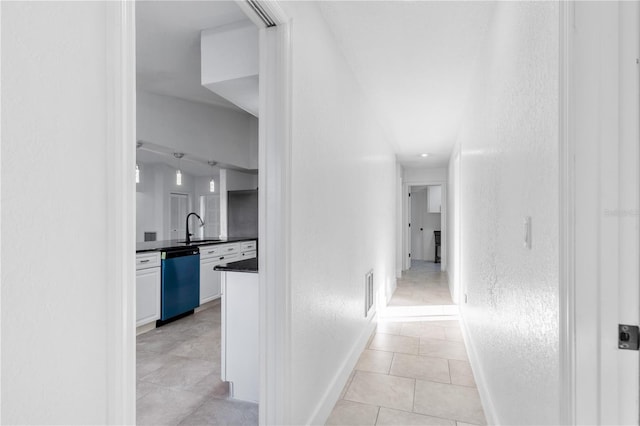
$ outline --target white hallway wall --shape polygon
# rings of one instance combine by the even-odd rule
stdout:
[[[293,20],[292,31],[293,79],[292,192],[291,252],[292,256],[292,396],[293,424],[323,423],[335,402],[352,366],[347,364],[353,354],[362,350],[370,330],[363,314],[365,273],[371,269],[375,270],[375,283],[380,294],[384,286],[392,287],[395,280],[395,190],[396,174],[395,155],[385,139],[353,74],[315,4],[303,2],[285,2],[281,5]]]
[[[447,215],[447,223],[450,224],[448,231],[448,236],[446,241],[448,266],[447,270],[449,281],[449,287],[454,303],[458,304],[462,303],[461,297],[459,272],[460,266],[460,241],[461,235],[460,212],[462,207],[460,196],[460,151],[459,146],[456,146],[451,157],[448,170],[448,189],[446,198],[441,201],[448,204]]]
[[[448,177],[447,167],[441,168],[426,168],[408,167],[404,167],[404,182],[410,184],[414,183],[419,184],[427,182],[446,182]]]
[[[468,110],[459,137],[461,157],[459,178],[454,151],[451,164],[453,185],[461,194],[460,219],[454,226],[462,233],[461,259],[454,252],[455,264],[461,260],[461,281],[468,295],[468,304],[461,305],[464,322],[470,341],[475,370],[484,389],[490,424],[559,424],[558,249],[558,100],[559,9],[557,3],[546,2],[498,3],[478,67]],[[531,250],[523,248],[523,219],[526,215],[532,217],[533,241]]]
[[[109,145],[105,130],[107,126],[107,72],[105,43],[106,2],[1,2],[2,116],[1,134],[2,264],[1,288],[2,384],[2,424],[103,424],[107,422],[108,360],[107,306],[109,282],[107,245],[110,219],[107,201],[109,178],[106,161]]]

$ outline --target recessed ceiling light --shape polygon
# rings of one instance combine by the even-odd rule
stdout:
[[[420,153],[420,157],[424,157],[422,158],[427,157],[430,155],[426,153],[422,153],[421,155]]]

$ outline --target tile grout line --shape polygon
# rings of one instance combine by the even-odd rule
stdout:
[[[415,412],[415,405],[416,395],[417,379],[414,379],[414,390],[413,395],[412,412],[416,413]]]
[[[382,407],[378,407],[378,408],[375,421],[374,424],[375,425],[377,425],[378,420],[381,408]]]
[[[418,342],[418,352],[411,351],[403,352],[397,350],[397,345],[387,344],[386,348],[374,347],[373,338],[367,348],[380,353],[382,359],[389,357],[382,353],[392,353],[391,361],[387,368],[374,371],[367,371],[363,370],[359,373],[384,376],[414,381],[412,404],[410,411],[392,407],[387,409],[414,415],[424,418],[440,419],[451,425],[456,426],[459,420],[431,415],[428,402],[423,408],[428,412],[417,412],[417,381],[461,388],[474,388],[473,386],[457,385],[452,384],[452,362],[447,349],[456,350],[459,343],[464,343],[451,338],[457,335],[456,330],[459,326],[459,318],[448,318],[444,315],[438,315],[439,319],[431,325],[428,318],[412,318],[405,321],[390,321],[386,327],[376,331],[378,341],[383,340],[400,343],[404,343],[401,338],[411,339]],[[446,283],[423,282],[431,280],[439,280],[439,275],[434,271],[418,271],[421,273],[401,277],[406,282],[397,284],[397,289],[409,293],[400,298],[404,300],[408,296],[416,298],[416,303],[434,304],[444,297],[444,291],[448,290]],[[402,356],[409,358],[409,366],[414,363],[416,368],[405,368],[407,376],[417,376],[419,372],[424,371],[423,366],[428,364],[427,371],[431,372],[433,365],[440,365],[435,371],[446,366],[447,370],[447,376],[442,375],[442,381],[429,377],[420,378],[416,377],[405,377],[401,363]],[[421,353],[422,345],[428,343],[432,344],[435,352],[442,351],[444,356],[438,356],[427,352]],[[375,425],[381,421],[380,416],[383,405],[370,403],[366,405],[377,407]],[[425,335],[407,335],[407,330],[415,330],[425,331]],[[387,403],[385,397],[381,396],[373,399],[368,397],[364,400]],[[469,362],[466,356],[458,360],[464,362]],[[454,410],[456,418],[461,413]],[[401,369],[397,371],[393,370],[394,366]],[[424,278],[418,282],[412,281],[420,278]],[[403,302],[398,307],[404,306]],[[454,345],[453,349],[448,345]]]

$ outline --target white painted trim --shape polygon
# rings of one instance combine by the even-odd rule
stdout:
[[[291,342],[290,247],[291,87],[290,23],[277,2],[260,2],[276,21],[277,27],[260,29],[260,104],[261,116],[259,127],[259,185],[261,189],[259,197],[260,303],[260,424],[289,424],[291,417],[291,380],[290,376]],[[122,0],[107,3],[108,17],[106,25],[108,38],[107,55],[112,79],[108,84],[111,96],[108,108],[111,113],[108,127],[110,152],[108,157],[110,230],[109,251],[109,291],[107,304],[109,313],[108,361],[108,424],[134,424],[136,419],[135,376],[135,190],[134,184],[135,156],[135,95],[135,2]]]
[[[261,425],[290,425],[292,416],[291,395],[291,328],[292,324],[290,271],[291,255],[290,251],[291,243],[290,219],[291,215],[290,183],[291,169],[291,46],[290,23],[276,2],[260,2],[278,24],[275,28],[260,28],[260,109],[259,132],[259,203],[260,337],[260,390],[259,421]]]
[[[135,208],[135,128],[136,124],[135,81],[135,2],[123,1],[106,3],[106,55],[108,72],[107,91],[107,108],[108,120],[107,131],[108,151],[106,160],[108,177],[107,202],[108,229],[107,308],[107,349],[107,424],[135,424],[136,416],[135,331]]]
[[[2,142],[2,112],[1,101],[0,104],[0,176],[2,175],[1,171],[2,167],[1,155],[2,149],[1,150]],[[0,3],[0,46],[2,46],[1,26],[2,18],[2,3]],[[0,386],[0,423],[2,418],[2,405],[1,401],[3,401],[2,394],[2,386]],[[2,366],[2,334],[0,328],[0,366]],[[2,69],[2,65],[1,54],[0,57],[0,94],[2,93],[1,82]],[[0,291],[0,318],[2,318],[2,296],[1,298],[2,291]],[[0,199],[0,229],[2,229],[1,224],[2,211],[1,204],[2,204]],[[2,240],[0,237],[0,259],[2,258]],[[0,277],[2,276],[1,269],[2,271],[2,265],[1,259],[0,261]],[[0,385],[2,382],[2,378],[1,367],[0,370]],[[0,177],[0,195],[1,193],[1,183],[2,179]],[[1,279],[0,280],[0,289],[2,288]]]
[[[571,85],[573,45],[572,39],[574,6],[573,2],[561,2],[559,17],[560,50],[559,89],[559,223],[559,279],[559,361],[560,383],[560,419],[563,424],[575,424],[575,310],[575,179],[575,152],[573,130]]]
[[[493,425],[497,426],[501,424],[498,417],[493,400],[486,384],[487,383],[481,362],[478,358],[475,346],[468,332],[462,311],[459,320],[465,345],[467,349],[468,356],[472,369],[477,388],[480,396],[485,415],[487,425]]]
[[[377,321],[377,316],[374,316],[370,322],[363,331],[333,378],[327,390],[318,403],[309,419],[303,424],[310,425],[324,425],[339,398],[342,391],[352,371],[353,371],[360,356],[366,347],[369,340],[376,329]]]
[[[442,188],[441,199],[442,197],[441,222],[441,271],[447,272],[447,250],[448,246],[447,241],[448,235],[447,228],[447,199],[448,189],[446,180],[407,181],[403,181],[402,187],[403,189],[402,199],[403,215],[403,230],[401,238],[403,239],[403,266],[405,271],[411,267],[411,260],[408,256],[411,249],[410,245],[411,243],[408,227],[409,220],[411,212],[408,207],[408,194],[411,186],[436,185],[440,185]]]

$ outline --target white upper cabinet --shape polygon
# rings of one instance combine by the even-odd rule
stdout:
[[[428,198],[427,207],[429,213],[441,213],[442,194],[441,185],[427,187],[428,193]]]

